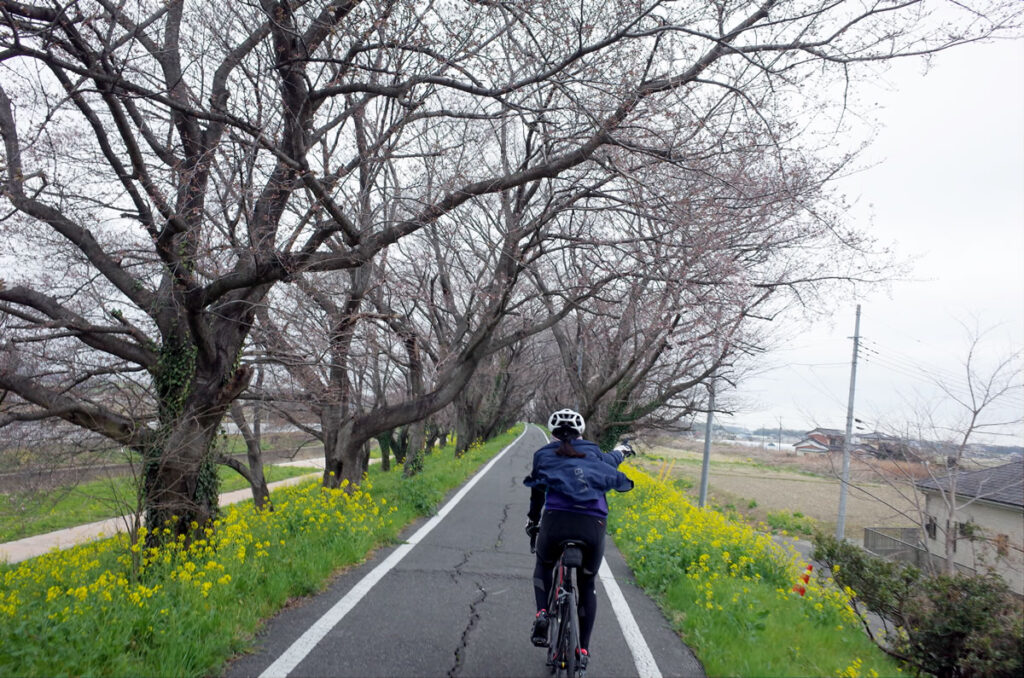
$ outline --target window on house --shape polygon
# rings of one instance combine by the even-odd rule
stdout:
[[[1004,557],[1009,555],[1009,537],[1005,534],[998,534],[995,540],[997,554]]]
[[[927,535],[929,539],[935,540],[937,533],[937,522],[934,516],[926,515],[925,530]]]
[[[958,536],[972,541],[978,534],[978,528],[976,524],[970,521],[966,522],[958,523]]]

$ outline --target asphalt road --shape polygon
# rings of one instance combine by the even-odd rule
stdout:
[[[257,639],[256,650],[233,661],[223,674],[229,678],[254,676],[453,677],[548,676],[543,649],[533,647],[528,639],[533,618],[532,574],[534,561],[523,529],[530,494],[521,481],[529,471],[533,452],[547,440],[541,430],[532,426],[461,496],[457,493],[435,518],[410,526],[403,535],[406,543],[378,551],[366,563],[337,577],[326,592],[287,608],[270,621]],[[690,650],[678,638],[653,602],[638,589],[614,544],[608,539],[602,581],[598,586],[598,615],[592,641],[588,677],[667,676],[704,676],[703,669]],[[613,606],[608,593],[622,602]]]

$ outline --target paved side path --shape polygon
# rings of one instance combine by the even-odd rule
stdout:
[[[225,678],[257,676],[445,677],[549,676],[542,651],[528,642],[533,616],[532,570],[534,561],[523,530],[530,492],[520,484],[530,468],[533,451],[547,439],[539,429],[531,427],[487,470],[468,483],[434,518],[410,526],[403,534],[404,544],[379,550],[367,562],[337,577],[325,593],[303,600],[274,617],[259,636],[257,650],[236,660],[226,669]],[[653,602],[638,589],[614,544],[609,539],[598,598],[598,611],[587,678],[638,676],[704,676],[700,663],[672,630]]]
[[[16,563],[42,555],[54,549],[64,549],[102,537],[126,531],[129,518],[123,516],[33,536],[12,542],[0,543],[0,562]],[[218,505],[224,506],[252,498],[251,488],[221,494]],[[312,477],[319,477],[319,473],[290,478],[269,484],[270,489],[296,484]],[[284,463],[279,465],[298,466],[324,467],[323,457]]]

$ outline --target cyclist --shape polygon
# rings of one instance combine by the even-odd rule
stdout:
[[[551,414],[547,425],[555,439],[534,453],[532,472],[523,483],[532,490],[526,532],[537,539],[534,583],[537,612],[530,637],[534,645],[543,646],[547,643],[548,621],[546,607],[552,585],[552,571],[564,541],[573,540],[584,544],[584,562],[578,572],[581,667],[585,668],[589,655],[588,647],[596,613],[595,577],[602,561],[608,507],[605,494],[612,489],[622,492],[632,490],[634,483],[616,467],[633,451],[627,446],[625,455],[619,448],[604,454],[597,445],[581,437],[586,428],[583,416],[570,409],[562,409]]]

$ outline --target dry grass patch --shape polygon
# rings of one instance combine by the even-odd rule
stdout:
[[[733,508],[749,521],[766,522],[768,512],[789,511],[813,518],[825,532],[835,532],[839,499],[838,461],[825,456],[803,457],[736,446],[712,445],[709,483],[709,495],[712,502],[722,507]],[[886,469],[892,464],[875,461],[869,464],[859,460],[851,465],[851,486],[847,501],[846,536],[861,542],[864,527],[897,527],[913,525],[917,497],[903,470]],[[684,477],[691,484],[690,494],[697,496],[702,454],[700,450],[663,446],[650,448],[649,453],[667,461],[646,459],[644,464],[655,476],[663,472],[675,478]]]

